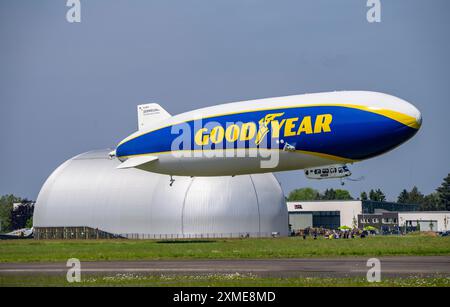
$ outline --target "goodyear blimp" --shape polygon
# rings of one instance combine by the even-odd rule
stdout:
[[[325,177],[338,177],[347,176],[349,172],[345,165],[378,156],[391,150],[414,136],[420,128],[422,120],[420,111],[411,104],[399,98],[382,93],[362,91],[341,91],[261,99],[224,104],[200,109],[172,116],[159,105],[154,103],[138,106],[139,130],[123,140],[111,154],[117,157],[121,162],[118,168],[134,168],[163,174],[185,176],[223,176],[304,169],[308,177],[319,179]],[[326,173],[322,174],[316,168],[331,166]]]

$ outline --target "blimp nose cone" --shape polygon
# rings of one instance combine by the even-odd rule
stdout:
[[[344,155],[342,156],[358,160],[369,158],[382,154],[391,150],[410,139],[418,132],[422,124],[422,114],[414,105],[404,100],[394,96],[380,93],[370,93],[364,92],[364,96],[368,102],[367,107],[368,112],[359,114],[358,119],[359,123],[350,129],[352,137],[348,139],[349,145],[345,148],[355,148],[351,155]],[[358,124],[363,123],[363,125]]]
[[[400,114],[396,119],[395,115],[393,118],[399,122],[388,129],[389,123],[386,127],[386,129],[384,132],[384,141],[388,143],[392,142],[391,146],[386,146],[386,148],[395,147],[405,142],[414,136],[418,132],[421,127],[422,123],[422,115],[418,108],[412,104],[404,100],[402,100],[395,98],[397,99],[392,101],[391,110]]]
[[[412,120],[411,126],[417,129],[418,129],[421,127],[422,123],[422,115],[420,111],[413,105],[409,103],[407,103],[406,114],[410,116],[411,116]]]
[[[416,122],[419,128],[421,127],[422,123],[422,115],[420,111],[418,109],[417,111],[417,115],[415,116]]]

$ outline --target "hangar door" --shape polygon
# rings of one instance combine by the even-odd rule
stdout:
[[[341,226],[340,223],[340,212],[338,211],[316,211],[318,212],[313,212],[313,227],[320,228],[332,229],[336,229]]]
[[[304,229],[308,227],[321,228],[332,229],[336,229],[341,226],[340,223],[340,211],[302,211],[302,212],[289,213],[289,222],[293,230]]]
[[[438,222],[435,220],[431,220],[427,221],[419,221],[419,226],[420,231],[437,231],[438,227]]]
[[[290,213],[289,216],[289,224],[291,225],[291,229],[294,230],[299,230],[314,226],[313,225],[313,219],[312,214],[294,213]]]

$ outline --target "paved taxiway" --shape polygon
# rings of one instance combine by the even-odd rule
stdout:
[[[332,259],[318,258],[304,259],[266,259],[250,260],[246,259],[238,260],[177,260],[159,261],[155,260],[147,261],[117,261],[81,262],[82,274],[115,274],[119,273],[162,274],[197,275],[202,274],[233,273],[252,274],[260,276],[283,277],[309,276],[332,277],[366,276],[369,267],[366,266],[368,258],[338,258]],[[450,256],[432,256],[428,257],[380,257],[382,276],[450,276]],[[65,274],[68,268],[65,263],[0,263],[0,274]]]

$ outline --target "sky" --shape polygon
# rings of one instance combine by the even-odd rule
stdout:
[[[233,101],[337,90],[359,90],[378,91],[394,95],[413,103],[423,113],[423,126],[414,138],[389,153],[351,166],[355,178],[365,177],[357,182],[346,181],[345,187],[357,198],[361,191],[380,188],[390,200],[395,200],[402,189],[410,189],[415,185],[424,193],[432,192],[449,172],[450,57],[449,20],[450,0],[381,0],[381,23],[369,23],[366,18],[367,8],[365,0],[279,0],[131,0],[81,0],[81,23],[69,23],[66,19],[66,0],[0,0],[0,194],[13,194],[35,200],[48,175],[64,161],[82,152],[112,147],[137,129],[136,105],[156,101],[172,114]],[[321,190],[328,188],[342,188],[339,180],[312,181],[306,179],[302,171],[275,173],[286,195],[294,188],[311,187]]]

